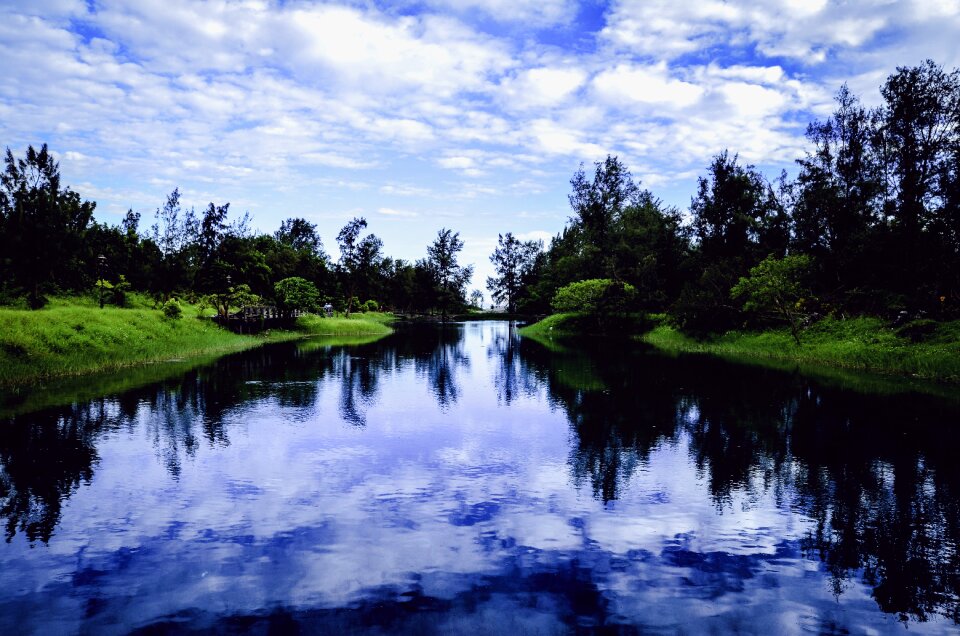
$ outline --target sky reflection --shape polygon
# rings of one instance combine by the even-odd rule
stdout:
[[[823,387],[799,376],[712,361],[666,358],[618,343],[552,350],[516,337],[506,323],[475,323],[438,329],[413,328],[379,342],[347,348],[286,345],[230,357],[165,382],[78,405],[7,418],[0,441],[0,511],[8,541],[0,546],[0,631],[124,633],[142,627],[156,630],[278,628],[289,625],[328,630],[455,631],[563,633],[583,627],[659,633],[718,631],[757,633],[902,632],[905,620],[913,631],[939,633],[956,629],[957,594],[958,476],[953,462],[955,406],[932,398],[869,396]]]

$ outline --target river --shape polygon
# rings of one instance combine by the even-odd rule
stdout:
[[[137,380],[135,372],[120,375],[105,395],[56,396],[56,386],[4,397],[0,436],[0,633],[366,633],[760,633],[952,633],[960,619],[960,399],[911,391],[875,391],[785,371],[696,356],[666,356],[637,343],[602,340],[542,344],[519,336],[510,322],[408,326],[377,342],[347,344],[318,340],[274,345]]]

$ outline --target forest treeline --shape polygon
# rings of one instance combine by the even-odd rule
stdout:
[[[832,116],[808,125],[809,151],[797,160],[798,174],[790,180],[785,172],[772,182],[727,150],[716,155],[693,195],[688,219],[634,182],[626,165],[613,156],[573,175],[570,201],[573,214],[567,226],[542,253],[528,246],[514,277],[518,280],[510,297],[520,311],[543,312],[563,309],[563,294],[575,281],[602,280],[600,297],[584,298],[589,289],[581,289],[580,301],[594,306],[668,312],[676,325],[692,333],[716,332],[775,317],[860,314],[960,317],[960,70],[947,71],[930,60],[918,66],[898,68],[881,87],[882,105],[869,109],[845,86],[839,90]]]
[[[512,311],[535,314],[581,305],[594,311],[667,311],[677,325],[690,332],[713,332],[767,320],[833,314],[914,315],[948,319],[960,316],[960,74],[927,61],[918,66],[898,68],[881,87],[882,105],[869,109],[845,86],[838,91],[834,113],[807,126],[809,149],[798,161],[798,174],[771,180],[727,150],[715,156],[692,197],[689,216],[663,203],[633,179],[626,164],[613,156],[572,177],[570,222],[547,246],[503,233],[491,258],[497,274],[486,281],[493,299]],[[270,301],[327,302],[348,311],[363,303],[409,312],[453,312],[465,307],[472,268],[457,262],[463,244],[456,232],[442,228],[422,259],[411,262],[383,255],[382,242],[360,217],[349,222],[336,237],[341,257],[335,262],[328,256],[314,225],[302,218],[289,218],[272,234],[252,233],[247,217],[229,221],[229,204],[212,204],[200,211],[181,207],[179,190],[173,190],[148,228],[133,210],[116,227],[93,220],[94,205],[60,184],[59,167],[45,146],[18,159],[8,149],[0,185],[0,292],[5,303],[25,297],[31,307],[42,306],[47,293],[87,291],[106,284],[120,300],[125,287],[150,293],[162,300],[178,295],[239,293]]]
[[[24,158],[15,158],[8,148],[0,186],[0,300],[6,304],[26,301],[31,308],[44,307],[48,294],[95,292],[122,306],[126,291],[134,290],[152,294],[160,304],[178,297],[208,303],[221,310],[265,302],[314,311],[328,302],[337,310],[377,309],[382,305],[402,311],[444,313],[463,309],[472,268],[459,264],[458,255],[464,245],[457,232],[442,228],[422,259],[412,262],[384,256],[381,238],[366,232],[367,220],[357,217],[348,222],[336,237],[341,257],[334,263],[327,254],[315,225],[302,218],[288,218],[272,235],[251,232],[248,215],[230,221],[228,204],[210,204],[200,212],[181,206],[179,189],[170,193],[151,226],[143,227],[140,213],[129,210],[120,224],[110,225],[93,219],[94,202],[82,201],[79,194],[60,184],[59,166],[45,144],[39,150],[29,147]]]

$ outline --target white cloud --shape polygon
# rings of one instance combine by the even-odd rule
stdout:
[[[375,94],[387,89],[415,89],[431,94],[449,95],[460,90],[484,88],[486,74],[510,67],[510,57],[496,42],[482,37],[455,21],[440,17],[386,19],[351,8],[331,6],[312,6],[280,14],[275,20],[279,37],[276,42],[278,53],[290,60],[304,81],[309,81],[319,73],[328,72],[335,81]]]
[[[585,140],[583,131],[567,127],[553,120],[542,118],[530,122],[527,132],[533,142],[541,151],[552,154],[569,155],[584,157],[598,157],[606,153],[603,148],[596,144]]]
[[[574,0],[425,0],[428,6],[445,9],[461,13],[479,11],[499,22],[521,22],[527,25],[544,26],[567,22],[575,18],[578,8]]]
[[[553,106],[563,101],[570,96],[585,83],[587,75],[582,69],[574,68],[558,68],[540,67],[523,71],[514,78],[506,80],[503,85],[503,92],[509,106],[522,109]]]
[[[424,197],[433,196],[434,192],[429,188],[408,184],[398,184],[390,183],[379,186],[379,192],[389,195],[406,196],[415,196]]]
[[[534,231],[523,232],[515,234],[516,238],[522,241],[542,241],[545,245],[549,245],[550,242],[554,235],[553,233],[542,230],[532,230]]]
[[[670,77],[664,64],[653,67],[641,67],[625,65],[619,65],[612,69],[600,73],[593,80],[594,88],[603,99],[623,104],[635,103],[658,104],[671,108],[680,108],[692,105],[702,97],[704,91],[702,87]]]
[[[787,98],[783,93],[777,90],[743,82],[730,82],[722,85],[718,89],[726,102],[733,110],[736,118],[754,119],[766,116],[779,114],[787,103]]]
[[[347,157],[336,153],[328,152],[311,152],[299,155],[304,161],[321,165],[340,168],[357,169],[368,168],[374,165],[373,163]]]
[[[418,212],[397,209],[385,207],[381,207],[376,211],[380,214],[385,216],[394,217],[411,218],[420,216]]]
[[[603,33],[604,37],[615,45],[649,55],[672,57],[718,45],[749,47],[754,46],[765,55],[792,57],[807,63],[823,62],[833,47],[853,47],[868,42],[896,20],[901,9],[890,3],[868,6],[858,3],[828,3],[824,1],[778,0],[767,1],[751,0],[704,0],[696,3],[678,2],[671,0],[618,0],[614,5]]]

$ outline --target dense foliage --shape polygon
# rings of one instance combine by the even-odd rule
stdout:
[[[373,233],[361,236],[368,223],[362,218],[351,219],[338,234],[340,261],[334,264],[324,250],[315,225],[302,218],[287,218],[273,235],[251,233],[248,216],[230,221],[228,204],[211,203],[200,213],[182,208],[180,191],[176,188],[156,212],[156,222],[147,230],[140,229],[141,215],[130,210],[119,225],[112,226],[93,220],[94,204],[60,183],[59,166],[44,144],[39,151],[30,146],[19,160],[7,149],[4,172],[0,177],[0,302],[16,304],[21,297],[32,308],[42,307],[51,293],[93,293],[102,302],[123,306],[127,291],[149,292],[170,317],[183,297],[199,303],[198,307],[213,307],[220,316],[247,304],[270,303],[288,310],[298,309],[314,311],[327,302],[339,310],[394,310],[425,313],[461,311],[467,305],[466,286],[473,271],[456,263],[462,243],[456,233],[443,229],[427,250],[428,256],[414,264],[382,255],[382,241]]]
[[[570,222],[526,271],[523,286],[510,294],[521,310],[547,312],[558,291],[582,279],[610,279],[634,286],[633,310],[667,311],[675,324],[690,333],[723,332],[731,328],[785,321],[795,331],[805,315],[868,315],[946,319],[960,316],[960,71],[947,72],[929,60],[916,67],[899,68],[882,86],[883,105],[867,110],[845,85],[837,94],[835,112],[825,121],[815,121],[806,129],[811,148],[798,162],[798,175],[791,181],[785,173],[773,182],[726,150],[717,154],[699,183],[687,218],[662,203],[633,180],[628,168],[615,156],[595,164],[592,175],[581,168],[572,179]]]

